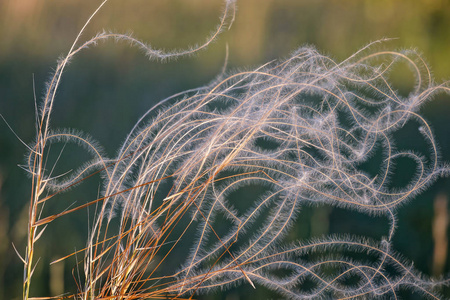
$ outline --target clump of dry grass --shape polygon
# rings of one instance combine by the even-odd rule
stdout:
[[[61,60],[50,82],[38,115],[36,143],[29,145],[28,168],[33,184],[28,226],[29,234],[25,264],[24,299],[28,299],[32,273],[34,247],[47,225],[57,218],[92,205],[97,206],[95,219],[84,250],[84,275],[73,298],[84,299],[135,299],[190,298],[194,295],[240,284],[267,287],[288,298],[395,298],[400,289],[407,288],[431,298],[438,298],[433,288],[449,283],[444,280],[432,280],[424,277],[394,251],[391,242],[396,232],[396,212],[400,206],[425,189],[437,178],[448,173],[448,166],[440,162],[436,142],[431,129],[419,112],[421,106],[439,92],[449,92],[448,83],[435,85],[426,65],[415,52],[372,52],[373,43],[339,64],[310,47],[300,48],[286,59],[269,63],[253,70],[223,75],[210,85],[175,96],[160,102],[171,105],[153,107],[137,122],[114,158],[106,158],[98,144],[85,135],[72,131],[51,129],[50,117],[59,83],[67,62],[81,50],[103,39],[118,38],[144,49],[150,58],[165,59],[196,52],[209,45],[234,14],[234,2],[226,1],[220,26],[204,44],[182,52],[166,53],[156,50],[128,35],[103,32],[83,43],[79,43],[80,34],[66,57]],[[385,239],[379,241],[350,235],[325,237],[319,240],[287,242],[286,237],[304,206],[326,204],[373,215],[386,215],[391,222]],[[47,201],[96,173],[102,173],[103,187],[99,198],[55,215],[41,216],[41,209]],[[71,174],[54,174],[46,169],[45,158],[51,144],[72,142],[82,145],[93,158]],[[399,62],[407,63],[416,77],[415,89],[407,96],[400,96],[389,83],[388,73]],[[429,145],[427,153],[396,149],[394,133],[411,121],[417,125],[417,136]],[[402,171],[393,167],[399,158],[407,158],[416,164],[415,175],[405,187],[395,189],[390,186],[391,178]],[[361,165],[381,149],[383,158],[375,177],[363,171]],[[265,192],[254,199],[232,197],[233,193],[247,186],[260,186]],[[357,260],[352,253],[363,253],[367,257]]]

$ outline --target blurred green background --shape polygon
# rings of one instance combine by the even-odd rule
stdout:
[[[226,55],[226,44],[229,50],[228,68],[250,68],[274,59],[285,57],[301,45],[310,44],[339,62],[370,42],[383,38],[397,38],[381,45],[381,49],[417,48],[429,64],[438,83],[450,78],[450,0],[309,0],[238,0],[236,19],[230,30],[225,32],[206,50],[195,56],[164,63],[149,62],[141,52],[126,45],[110,41],[84,51],[68,67],[59,90],[53,115],[53,127],[76,128],[89,133],[105,147],[107,153],[112,157],[140,115],[158,101],[177,92],[207,84],[221,71]],[[45,86],[58,57],[67,52],[81,27],[101,1],[1,0],[0,5],[0,111],[21,139],[28,143],[34,139],[33,75],[38,99],[42,97]],[[94,19],[83,36],[86,40],[102,29],[132,33],[137,37],[159,48],[171,49],[201,43],[218,22],[223,6],[220,0],[157,1],[153,0],[111,0]],[[11,246],[15,245],[20,253],[24,254],[27,220],[27,213],[31,182],[17,164],[22,164],[25,148],[4,123],[0,121],[0,299],[21,299],[23,266]],[[399,211],[399,222],[394,247],[426,275],[449,274],[450,266],[445,238],[433,235],[433,221],[444,220],[448,211],[447,200],[450,190],[450,180],[441,178],[429,189]],[[76,213],[51,224],[38,244],[36,257],[41,257],[33,279],[32,296],[48,296],[75,289],[72,273],[77,261],[71,260],[49,267],[49,262],[84,246],[87,227],[84,213]],[[298,236],[305,238],[330,233],[345,233],[364,234],[377,239],[386,234],[387,225],[374,218],[337,209],[320,207],[304,209]],[[441,95],[424,107],[423,112],[434,128],[445,161],[450,161],[450,96]],[[47,208],[49,213],[61,211],[75,201],[84,204],[86,195],[81,188]],[[252,289],[244,288],[211,295],[210,299],[248,299]],[[408,89],[410,76],[399,74],[397,89]],[[277,298],[259,288],[256,298]],[[434,250],[438,246],[444,249],[444,260],[437,259]],[[403,138],[414,141],[414,134],[406,132]],[[441,213],[440,220],[434,210],[437,204]],[[404,294],[405,299],[414,295]]]

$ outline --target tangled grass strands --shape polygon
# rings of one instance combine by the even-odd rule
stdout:
[[[39,115],[39,123],[35,143],[29,147],[28,170],[32,178],[32,191],[29,215],[27,252],[25,257],[23,299],[28,300],[33,268],[34,247],[48,225],[58,218],[92,206],[97,208],[83,254],[84,277],[77,280],[78,292],[68,296],[74,299],[191,299],[197,295],[244,284],[257,288],[263,286],[289,299],[308,299],[397,298],[400,290],[409,289],[429,299],[440,299],[438,290],[449,283],[447,278],[441,280],[426,278],[393,250],[392,240],[397,233],[397,212],[401,206],[426,189],[438,178],[449,174],[449,165],[441,161],[436,139],[430,126],[419,110],[437,93],[450,93],[448,82],[436,85],[425,62],[413,52],[372,51],[373,42],[339,64],[311,47],[302,47],[283,60],[270,62],[252,70],[223,74],[209,85],[162,100],[166,106],[153,107],[141,117],[128,135],[114,158],[107,158],[102,149],[92,138],[72,130],[51,130],[50,117],[62,74],[68,62],[83,49],[109,38],[124,40],[145,51],[150,58],[163,60],[191,54],[207,47],[234,16],[234,1],[225,1],[225,8],[218,27],[203,45],[172,53],[156,50],[129,35],[103,32],[77,46],[82,33],[97,11],[88,20],[73,44],[67,56],[60,61],[50,82]],[[378,241],[351,235],[332,235],[309,241],[292,242],[293,227],[302,221],[299,215],[303,207],[326,205],[388,219],[386,237]],[[99,196],[82,204],[48,216],[43,215],[43,207],[49,200],[97,174],[101,174],[102,188]],[[92,158],[75,171],[56,174],[54,166],[47,171],[50,145],[74,143],[84,149]],[[408,95],[400,95],[390,83],[389,72],[400,62],[408,63],[415,78],[415,85]],[[424,152],[413,149],[398,149],[396,134],[407,124],[414,124],[418,138],[429,147]],[[408,159],[417,169],[404,187],[392,187],[393,178],[403,172],[394,166],[399,159]],[[376,174],[371,174],[360,167],[378,152],[382,153]],[[246,188],[258,186],[259,195],[237,194]]]

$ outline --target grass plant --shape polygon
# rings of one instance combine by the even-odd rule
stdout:
[[[450,92],[448,83],[436,84],[426,64],[415,51],[374,51],[379,42],[371,43],[344,61],[336,62],[311,47],[299,48],[285,59],[274,61],[250,70],[224,73],[208,85],[169,97],[147,111],[137,122],[113,158],[106,157],[101,147],[88,135],[72,130],[51,128],[51,116],[61,78],[67,65],[80,51],[107,39],[122,40],[142,49],[150,59],[164,60],[192,54],[204,49],[234,20],[235,1],[225,1],[223,14],[217,28],[204,44],[173,52],[157,50],[130,35],[103,32],[83,42],[81,36],[88,23],[108,0],[105,0],[87,21],[67,54],[58,63],[41,104],[36,107],[36,140],[28,148],[27,169],[32,181],[26,254],[22,259],[24,263],[23,300],[30,299],[36,243],[55,219],[89,207],[95,207],[95,214],[83,254],[77,291],[59,297],[79,299],[190,299],[202,294],[239,285],[263,286],[288,299],[369,298],[396,299],[400,290],[407,289],[433,300],[440,297],[439,289],[449,283],[447,278],[426,278],[392,248],[392,240],[396,232],[398,210],[441,176],[448,176],[449,166],[442,162],[432,129],[420,113],[420,108],[437,94]],[[295,234],[294,225],[302,222],[298,215],[305,206],[329,205],[374,216],[384,216],[390,222],[384,239],[376,241],[363,236],[332,235],[312,240],[293,241],[287,238]],[[98,198],[52,215],[45,215],[42,208],[56,196],[97,174],[102,174],[102,188]],[[92,158],[75,170],[57,174],[47,160],[53,144],[70,144],[81,146]],[[407,64],[415,78],[415,87],[405,97],[390,84],[390,71],[400,64]],[[428,145],[425,152],[396,148],[396,132],[411,123],[417,130],[417,138]],[[415,165],[414,173],[403,187],[392,186],[392,180],[404,172],[395,165],[403,158]],[[382,158],[375,175],[371,174],[361,166],[379,152]],[[261,191],[258,195],[238,194],[241,190],[252,186]]]

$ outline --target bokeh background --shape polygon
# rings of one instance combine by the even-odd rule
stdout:
[[[225,60],[227,45],[229,50],[228,69],[250,68],[274,59],[285,57],[301,45],[310,44],[339,62],[370,42],[384,38],[396,38],[380,45],[381,49],[417,48],[429,64],[438,83],[450,78],[450,0],[237,0],[238,9],[233,26],[205,51],[195,56],[164,63],[149,62],[139,50],[111,41],[83,51],[68,67],[58,93],[52,123],[54,127],[76,128],[89,133],[105,147],[107,153],[112,157],[140,115],[158,101],[177,92],[207,84],[220,72]],[[42,96],[45,86],[58,57],[67,52],[81,27],[101,1],[1,0],[0,5],[0,112],[23,141],[32,143],[34,135],[34,89],[39,100]],[[83,37],[87,39],[102,29],[132,33],[137,37],[159,48],[171,49],[201,43],[218,22],[223,6],[220,0],[159,1],[155,0],[110,0],[90,24]],[[13,242],[20,253],[24,254],[27,220],[27,213],[31,183],[24,171],[20,169],[26,149],[4,123],[0,120],[0,299],[21,299],[23,267],[12,247]],[[398,229],[393,246],[426,275],[442,276],[450,271],[446,239],[449,233],[437,234],[433,227],[448,228],[448,200],[450,185],[449,179],[440,179],[429,189],[400,210]],[[49,266],[49,262],[83,247],[87,231],[86,213],[79,212],[52,223],[37,244],[37,257],[41,257],[33,278],[32,296],[47,296],[75,290],[76,259]],[[328,207],[303,209],[298,235],[305,238],[331,233],[354,233],[379,239],[386,234],[387,223],[365,215]],[[445,161],[450,161],[450,96],[440,95],[423,108],[423,113],[433,126]],[[81,204],[96,197],[79,188],[45,209],[47,213],[59,212],[73,203]],[[247,299],[254,290],[245,287],[211,295],[207,299]],[[411,75],[400,72],[395,79],[396,87],[406,93],[411,84]],[[257,289],[255,299],[277,298],[262,288]],[[407,130],[401,138],[414,142],[415,135]],[[91,183],[84,188],[96,191],[98,185]],[[406,293],[403,298],[414,299],[414,295]]]

